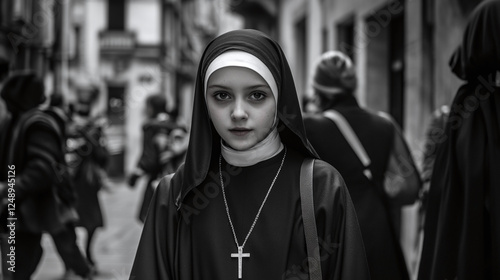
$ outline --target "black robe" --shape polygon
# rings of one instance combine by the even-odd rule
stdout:
[[[305,274],[307,258],[298,191],[300,167],[304,158],[318,158],[306,139],[298,100],[289,66],[279,45],[262,33],[254,30],[239,30],[226,33],[213,40],[206,49],[199,67],[196,84],[190,140],[185,163],[177,171],[171,180],[163,179],[157,189],[151,202],[131,274],[130,279],[237,279],[237,262],[229,255],[236,252],[236,247],[221,199],[218,165],[221,140],[209,118],[204,95],[204,74],[210,62],[224,51],[235,49],[249,52],[266,64],[277,82],[279,94],[277,107],[279,120],[278,127],[280,137],[288,152],[283,169],[254,229],[243,251],[251,254],[251,258],[243,260],[243,279],[309,279]],[[369,273],[362,239],[353,206],[342,178],[334,168],[324,162],[317,160],[314,169],[314,194],[316,219],[322,260],[324,279],[369,279]],[[223,172],[228,191],[227,196],[238,238],[241,244],[252,222],[282,158],[282,153],[272,158],[246,168],[232,168],[223,163]]]
[[[175,204],[178,193],[163,179],[151,203],[151,211],[147,217],[133,269],[131,275],[131,279],[183,279],[237,279],[237,260],[229,256],[237,250],[226,214],[220,189],[218,165],[213,163],[205,182],[187,197],[183,205],[178,211]],[[308,279],[307,270],[307,257],[300,203],[299,182],[300,167],[304,157],[292,150],[288,150],[286,161],[244,249],[252,257],[243,260],[243,279]],[[342,178],[335,169],[325,162],[317,160],[314,167],[314,198],[322,263],[323,279],[368,279],[363,245],[354,209]],[[240,246],[243,241],[276,172],[283,156],[282,152],[273,158],[249,167],[239,168],[223,163],[222,168],[225,176],[228,204]]]
[[[438,148],[431,181],[424,233],[424,240],[418,279],[500,279],[500,89],[500,23],[500,0],[482,2],[471,15],[464,34],[463,41],[451,58],[450,64],[452,72],[467,82],[458,91],[453,101],[445,130],[446,139]]]
[[[364,167],[341,132],[331,120],[319,114],[305,116],[304,121],[309,140],[322,159],[337,168],[344,178],[352,198],[356,211],[361,229],[372,279],[408,279],[409,275],[398,237],[396,217],[391,215],[395,210],[400,211],[401,205],[391,205],[389,196],[385,192],[383,188],[389,161],[391,156],[403,157],[395,148],[395,138],[400,136],[396,130],[395,124],[388,119],[359,107],[355,97],[350,94],[338,94],[332,107],[346,118],[360,140],[371,160],[370,168],[374,180],[369,180],[363,175]],[[405,179],[408,184],[420,184],[418,173],[412,161],[408,148],[404,147],[404,158],[410,158],[409,164],[414,171]],[[396,198],[407,203],[413,203],[418,195],[416,191],[411,199]]]

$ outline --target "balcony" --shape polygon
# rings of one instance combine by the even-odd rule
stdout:
[[[128,56],[133,54],[136,48],[136,37],[135,33],[130,31],[112,30],[107,30],[99,32],[99,37],[100,51],[101,55],[112,55],[110,56],[119,55],[123,55]]]

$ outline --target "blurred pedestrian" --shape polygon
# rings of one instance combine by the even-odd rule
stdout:
[[[70,122],[68,128],[66,146],[66,158],[75,187],[78,199],[76,204],[79,220],[76,225],[85,229],[87,233],[87,238],[85,248],[86,256],[89,263],[95,268],[95,263],[91,248],[96,230],[104,225],[102,213],[98,195],[104,184],[103,180],[105,168],[109,157],[103,133],[103,127],[105,123],[102,117],[98,116],[91,116],[91,110],[98,96],[98,91],[97,87],[80,88],[79,95],[85,97],[73,104],[72,109]]]
[[[443,105],[434,111],[430,122],[427,128],[423,154],[421,166],[422,166],[421,176],[422,178],[422,187],[419,194],[418,221],[416,244],[416,249],[418,257],[421,252],[421,246],[422,244],[426,210],[429,189],[438,146],[446,139],[445,129],[450,109],[448,105]]]
[[[64,228],[56,233],[52,233],[51,236],[58,252],[65,266],[65,276],[62,278],[67,279],[73,273],[89,280],[93,274],[93,269],[87,261],[77,244],[77,236],[75,230],[75,224],[79,219],[76,207],[77,195],[65,158],[62,158],[59,165],[56,166],[57,173],[56,182],[56,186],[60,201],[60,207],[66,215]],[[68,114],[64,108],[64,100],[62,94],[53,93],[50,97],[50,102],[49,106],[45,111],[55,119],[61,131],[64,140],[62,148],[66,149],[65,145],[67,137],[66,132],[66,127],[68,123]]]
[[[21,72],[12,74],[5,84],[1,91],[1,97],[5,101],[9,114],[9,121],[0,134],[0,196],[3,200],[8,198],[9,205],[3,205],[1,231],[15,232],[15,243],[11,242],[9,248],[2,248],[2,266],[9,266],[7,252],[15,255],[13,279],[28,280],[35,270],[41,258],[43,249],[40,243],[43,233],[56,234],[65,228],[65,218],[60,211],[60,199],[57,187],[58,165],[63,164],[63,138],[58,123],[52,116],[41,110],[38,106],[46,100],[43,82],[34,72]],[[14,252],[10,251],[14,247]]]
[[[387,114],[371,112],[359,106],[354,95],[357,81],[353,64],[345,54],[337,51],[329,51],[322,55],[316,67],[312,83],[320,111],[316,114],[306,115],[304,119],[308,139],[320,157],[338,169],[345,181],[354,204],[361,229],[372,279],[410,279],[400,244],[397,226],[391,213],[394,207],[399,210],[401,206],[411,204],[417,199],[420,183],[419,175],[405,140],[397,124]]]
[[[419,279],[431,280],[438,279],[500,279],[500,178],[499,174],[500,164],[500,35],[500,0],[488,0],[480,3],[469,17],[461,43],[451,57],[450,64],[451,71],[465,82],[458,90],[450,107],[450,111],[445,130],[446,139],[439,145],[432,174],[424,233],[424,241],[419,272]]]
[[[130,278],[147,279],[290,279],[370,279],[361,236],[352,203],[341,176],[332,166],[318,159],[306,138],[298,99],[289,66],[279,44],[257,30],[236,30],[224,34],[214,39],[207,47],[200,61],[195,90],[191,135],[185,164],[172,176],[165,177],[156,189],[146,220]]]
[[[133,187],[136,183],[137,179],[145,175],[148,176],[141,206],[138,217],[141,222],[144,222],[151,198],[157,185],[162,177],[175,171],[179,165],[183,162],[187,145],[187,133],[185,128],[177,124],[168,114],[166,108],[166,98],[158,93],[147,97],[145,104],[145,110],[146,120],[143,126],[143,150],[136,169],[133,171],[128,180],[128,184]]]

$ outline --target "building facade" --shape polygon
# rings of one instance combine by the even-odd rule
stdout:
[[[0,2],[0,56],[10,61],[10,71],[30,69],[51,80],[60,54],[60,43],[58,35],[57,21],[59,15],[59,3],[55,0],[38,1],[30,0],[6,0]],[[49,90],[52,90],[53,85],[48,81]]]

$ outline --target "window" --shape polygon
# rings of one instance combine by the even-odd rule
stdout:
[[[108,0],[108,29],[111,30],[124,30],[125,28],[125,0]]]
[[[337,49],[349,56],[354,63],[355,46],[354,43],[354,17],[350,15],[350,17],[337,25],[337,40],[338,44]]]

